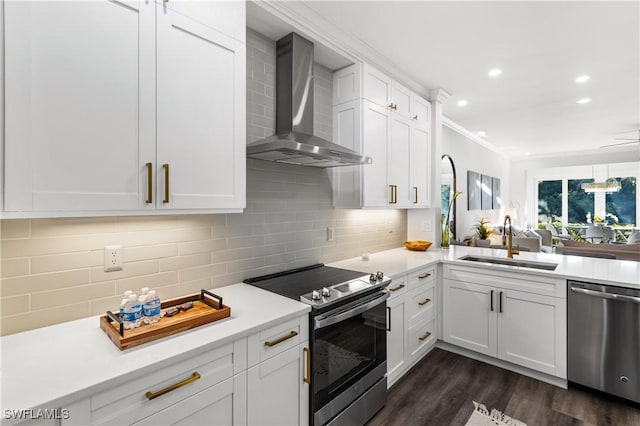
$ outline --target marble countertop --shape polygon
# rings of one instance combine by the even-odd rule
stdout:
[[[158,368],[159,363],[173,363],[230,342],[270,326],[304,314],[311,310],[308,305],[244,284],[236,284],[212,290],[224,298],[225,304],[231,307],[231,317],[162,339],[122,351],[117,348],[99,327],[99,317],[92,317],[2,337],[0,341],[0,351],[1,409],[25,409],[42,407],[55,408],[97,391],[114,386],[132,372],[141,373]]]
[[[425,252],[418,252],[410,251],[404,248],[399,248],[371,254],[368,261],[363,260],[359,257],[331,263],[329,266],[356,270],[368,273],[378,271],[382,271],[387,275],[393,278],[438,262],[472,266],[497,271],[516,271],[530,274],[598,283],[640,289],[640,262],[583,257],[540,253],[522,252],[513,259],[517,260],[534,261],[558,264],[557,268],[553,271],[506,265],[493,264],[460,260],[459,258],[469,254],[506,259],[506,250],[460,246],[452,246],[448,249],[432,248]]]

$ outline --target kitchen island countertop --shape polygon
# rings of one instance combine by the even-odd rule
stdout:
[[[346,269],[352,269],[368,273],[380,271],[393,278],[427,266],[439,263],[447,263],[470,266],[498,271],[520,272],[534,275],[582,281],[640,289],[640,262],[540,253],[522,252],[513,258],[517,260],[534,261],[559,264],[555,270],[542,270],[516,266],[493,264],[458,260],[465,255],[473,255],[502,258],[506,258],[506,250],[460,246],[452,246],[447,249],[431,248],[425,252],[411,251],[404,248],[398,248],[370,254],[368,262],[358,257],[332,263],[328,265]]]

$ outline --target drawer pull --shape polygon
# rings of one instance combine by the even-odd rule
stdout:
[[[431,276],[431,273],[425,273],[423,274],[418,276],[418,278],[422,280],[423,279],[425,279]]]
[[[404,283],[399,285],[396,287],[388,289],[393,292],[397,291],[405,287]]]
[[[152,196],[153,188],[153,166],[151,162],[147,163],[146,162],[147,172],[147,198],[146,203],[149,204],[153,203],[153,194]]]
[[[428,298],[427,297],[424,301],[417,303],[421,306],[423,306],[427,304],[432,300]]]
[[[279,338],[273,341],[265,341],[264,345],[268,347],[272,347],[298,335],[297,331],[292,331],[287,335]]]
[[[310,349],[306,347],[304,348],[303,349],[304,353],[306,356],[306,373],[304,379],[303,378],[304,383],[310,384],[311,376],[311,368],[310,364],[311,360],[310,358],[311,356]]]
[[[165,193],[163,201],[165,204],[170,202],[170,198],[169,181],[169,164],[163,164],[163,168],[165,173]]]
[[[147,391],[145,394],[148,400],[152,400],[156,398],[179,388],[195,381],[200,380],[201,376],[197,371],[192,374],[192,376],[184,380],[169,386],[156,392]]]
[[[418,338],[421,341],[423,341],[427,339],[431,334],[430,332],[426,332],[426,334]]]

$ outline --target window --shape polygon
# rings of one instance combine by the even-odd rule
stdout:
[[[552,181],[538,181],[538,223],[543,223],[554,222],[562,217],[562,180],[554,180]]]
[[[618,224],[624,224],[635,225],[636,213],[636,178],[632,177],[626,177],[624,178],[616,178],[621,182],[621,187],[620,191],[606,194],[606,213],[614,215],[618,218]]]
[[[586,223],[587,213],[594,214],[594,193],[587,193],[581,188],[581,184],[593,182],[593,179],[568,179],[568,206],[567,217],[568,223]]]

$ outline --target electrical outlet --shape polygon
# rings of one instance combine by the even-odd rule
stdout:
[[[110,245],[104,247],[104,270],[105,272],[122,270],[123,268],[122,245]]]
[[[334,229],[331,227],[327,227],[326,232],[327,230],[327,241],[332,241],[334,237]]]
[[[432,230],[432,225],[431,221],[428,220],[423,222],[423,231],[426,232],[431,232]]]

